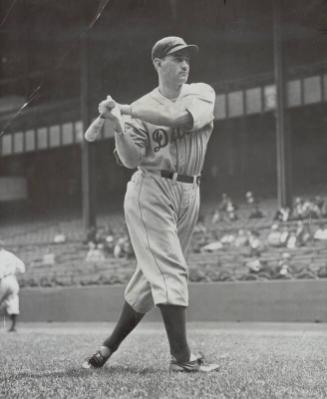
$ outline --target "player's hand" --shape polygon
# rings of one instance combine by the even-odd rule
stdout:
[[[107,96],[107,98],[99,103],[98,107],[98,111],[100,115],[106,118],[111,118],[111,112],[113,108],[115,108],[117,103],[113,100],[111,96]]]

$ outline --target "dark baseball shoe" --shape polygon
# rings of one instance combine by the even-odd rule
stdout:
[[[205,373],[214,371],[218,371],[220,367],[218,364],[205,364],[203,355],[195,355],[191,354],[190,360],[186,362],[178,362],[172,355],[172,357],[169,370],[172,372],[203,372]]]
[[[87,358],[86,358],[82,364],[82,368],[85,369],[95,369],[103,367],[107,360],[110,358],[111,354],[110,352],[107,356],[105,356],[103,355],[100,350],[99,350],[94,353],[94,354]]]

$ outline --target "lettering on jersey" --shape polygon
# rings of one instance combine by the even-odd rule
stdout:
[[[160,128],[153,131],[152,136],[153,141],[157,144],[154,148],[154,151],[157,152],[162,148],[168,145],[168,134],[165,130]]]
[[[152,136],[153,141],[157,144],[154,148],[154,151],[157,152],[162,148],[168,145],[168,142],[175,142],[179,140],[183,139],[184,136],[189,134],[192,132],[188,131],[185,131],[179,128],[176,128],[171,131],[170,139],[169,141],[169,136],[167,131],[163,129],[160,128],[153,131]]]

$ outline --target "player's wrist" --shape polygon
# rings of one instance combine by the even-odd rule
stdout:
[[[128,104],[120,104],[119,106],[121,114],[124,115],[128,115],[132,117],[132,118],[135,117],[134,114],[134,110],[132,105]]]

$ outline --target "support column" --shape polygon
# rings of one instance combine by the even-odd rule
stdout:
[[[96,187],[95,164],[95,143],[89,143],[83,138],[81,149],[82,153],[81,155],[82,163],[81,167],[82,179],[82,206],[83,220],[85,231],[96,226]],[[87,31],[81,38],[81,114],[84,132],[91,122],[89,99],[90,97],[90,67],[89,62],[91,58],[89,52],[89,35]]]
[[[285,56],[284,52],[285,40],[283,36],[283,28],[282,17],[284,0],[272,0],[273,8],[273,38],[274,60],[274,70],[276,89],[276,123],[277,167],[277,194],[279,207],[292,207],[291,171],[291,133],[287,115],[287,98],[285,72]]]

